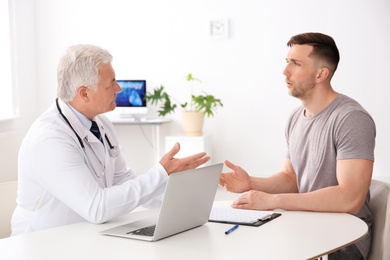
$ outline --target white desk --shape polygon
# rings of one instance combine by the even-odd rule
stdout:
[[[260,227],[241,226],[231,234],[225,236],[224,232],[233,225],[213,223],[207,223],[202,226],[156,242],[147,242],[108,236],[98,234],[99,231],[124,223],[136,220],[151,214],[156,214],[157,210],[143,210],[133,212],[114,221],[101,225],[97,225],[85,222],[15,237],[0,239],[0,259],[26,259],[30,260],[53,259],[84,259],[102,260],[111,259],[160,259],[165,260],[188,259],[205,260],[224,259],[222,260],[237,259],[298,260],[315,258],[353,243],[363,237],[367,232],[367,225],[361,220],[349,214],[304,212],[283,211],[282,216]]]
[[[161,154],[160,153],[160,126],[171,121],[171,119],[167,118],[121,118],[117,117],[119,118],[110,118],[110,119],[113,124],[132,125],[150,125],[155,127],[154,140],[154,146],[156,150],[155,154],[156,160],[157,163],[160,159]]]

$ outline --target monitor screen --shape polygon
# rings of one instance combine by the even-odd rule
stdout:
[[[120,86],[122,90],[121,92],[117,93],[116,100],[116,107],[114,111],[110,112],[110,116],[123,117],[130,117],[137,114],[147,114],[147,106],[145,97],[146,93],[146,80],[117,80],[117,82]]]

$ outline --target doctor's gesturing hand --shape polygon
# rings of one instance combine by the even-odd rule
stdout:
[[[176,143],[171,150],[164,155],[160,161],[160,163],[164,168],[168,174],[169,175],[173,173],[187,170],[195,168],[207,162],[210,158],[210,156],[206,156],[206,153],[202,152],[203,153],[198,153],[193,155],[182,158],[174,158],[174,157],[180,150],[180,144]]]

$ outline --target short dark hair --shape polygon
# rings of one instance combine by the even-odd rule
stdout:
[[[331,66],[329,69],[332,75],[336,71],[340,58],[339,52],[335,42],[333,38],[327,35],[320,33],[312,32],[304,33],[293,36],[290,39],[287,43],[287,46],[290,47],[296,44],[299,45],[309,45],[314,47],[310,56],[324,61]]]

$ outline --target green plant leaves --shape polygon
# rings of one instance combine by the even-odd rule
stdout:
[[[179,102],[174,103],[175,99],[166,92],[163,85],[159,87],[154,89],[153,92],[148,92],[144,99],[151,102],[151,104],[160,105],[158,112],[160,117],[174,112],[176,108],[180,105],[181,109],[184,110],[186,109],[188,104],[190,103],[190,108],[196,111],[201,111],[205,113],[209,117],[214,116],[213,110],[214,112],[217,107],[222,107],[223,105],[220,99],[218,99],[213,96],[206,93],[203,95],[191,95],[190,102],[181,103]],[[201,81],[198,79],[193,77],[192,74],[187,74],[187,81]]]
[[[196,112],[197,111],[202,111],[209,117],[214,116],[213,111],[216,108],[220,106],[221,108],[223,105],[220,99],[216,99],[214,96],[210,95],[204,95],[194,96],[193,94],[192,99],[193,103],[194,102]]]

